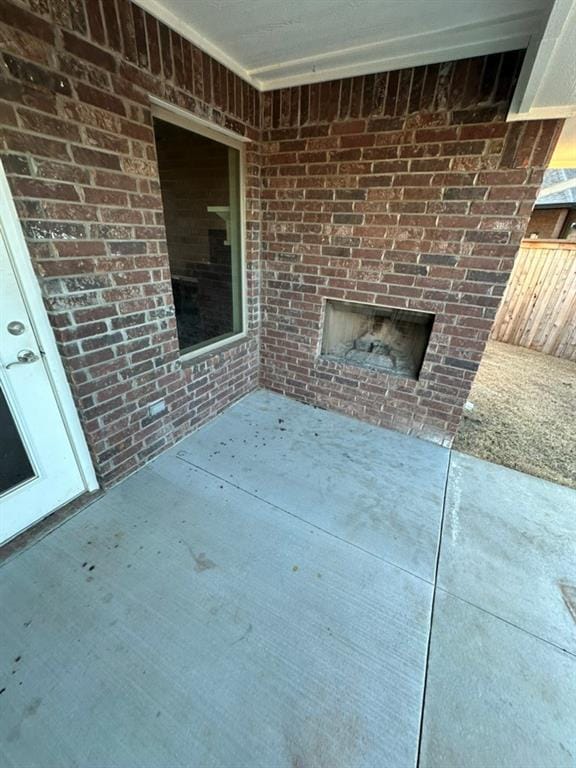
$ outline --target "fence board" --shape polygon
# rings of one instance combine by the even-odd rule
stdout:
[[[524,240],[520,249],[491,333],[492,339],[530,348],[552,355],[576,361],[576,242],[556,241],[538,241]]]

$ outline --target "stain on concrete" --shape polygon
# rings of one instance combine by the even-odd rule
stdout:
[[[202,552],[196,554],[192,547],[188,542],[179,539],[179,543],[184,545],[188,550],[195,563],[194,568],[195,572],[201,572],[212,569],[217,568],[217,564],[206,556],[206,553]]]
[[[30,703],[24,710],[24,715],[26,718],[34,716],[37,712],[42,702],[42,697],[35,697]]]
[[[216,568],[217,564],[210,559],[205,556],[207,555],[203,552],[198,553],[198,555],[195,554],[190,550],[195,563],[194,570],[197,572],[202,572],[211,569]]]
[[[20,739],[22,725],[26,720],[35,717],[42,702],[42,697],[34,697],[24,709],[17,724],[11,729],[7,736],[7,741],[12,743]]]
[[[245,640],[252,631],[253,627],[251,623],[249,623],[247,627],[241,636],[231,643],[231,647]]]

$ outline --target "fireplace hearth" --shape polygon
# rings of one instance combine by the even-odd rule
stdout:
[[[367,304],[328,300],[326,306],[321,353],[322,357],[352,365],[385,371],[392,374],[412,379],[417,379],[423,362],[434,319],[434,314]]]

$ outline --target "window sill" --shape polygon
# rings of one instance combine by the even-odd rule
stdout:
[[[232,346],[237,346],[248,339],[248,333],[243,332],[206,346],[199,349],[184,353],[179,358],[181,367],[184,368],[190,367],[218,354],[221,351],[226,351]]]

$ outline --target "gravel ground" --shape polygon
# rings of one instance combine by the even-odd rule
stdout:
[[[475,408],[466,412],[454,445],[457,450],[555,482],[576,488],[576,363],[500,342],[489,342],[469,398]]]

